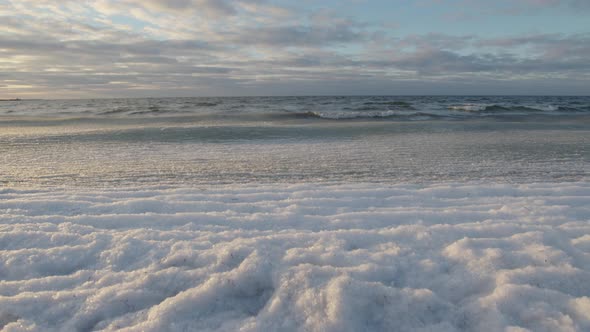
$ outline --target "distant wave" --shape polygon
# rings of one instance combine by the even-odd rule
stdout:
[[[23,118],[18,121],[26,121],[30,118],[37,122],[44,117],[66,121],[81,121],[85,118],[95,121],[102,118],[106,121],[135,121],[140,118],[142,122],[157,121],[168,121],[179,122],[194,121],[223,122],[289,121],[300,119],[353,120],[357,119],[396,120],[404,121],[440,119],[444,120],[489,118],[546,117],[590,116],[590,97],[520,97],[498,96],[395,96],[328,97],[271,97],[233,98],[169,98],[94,100],[64,100],[52,101],[42,100],[3,104],[0,113],[4,121],[13,121],[8,118]]]
[[[496,105],[491,105],[471,104],[467,104],[463,105],[453,105],[448,107],[448,109],[453,110],[459,111],[474,112],[478,112],[483,111],[490,107],[494,106]]]
[[[99,113],[99,115],[110,115],[127,113],[131,111],[130,109],[126,108],[118,108],[114,109],[106,111]]]
[[[139,115],[150,115],[172,113],[189,113],[193,109],[212,107],[219,105],[219,103],[205,102],[199,103],[193,103],[184,105],[176,109],[164,109],[157,106],[149,106],[145,108],[136,108],[122,107],[116,108],[99,113],[99,115],[116,115],[120,114]]]
[[[221,103],[207,102],[203,102],[199,103],[192,103],[185,105],[188,107],[196,106],[197,107],[213,107],[218,105]]]
[[[457,111],[472,112],[539,112],[553,112],[563,110],[565,110],[560,107],[548,104],[546,105],[512,105],[510,106],[494,104],[465,104],[461,105],[453,105],[448,107],[449,110]]]
[[[424,119],[441,117],[438,115],[422,112],[402,112],[391,110],[386,111],[369,111],[365,112],[353,111],[340,111],[326,112],[310,111],[302,113],[294,113],[295,117],[302,118],[314,118],[330,120],[343,120],[366,119],[385,119],[389,118],[410,119]]]
[[[467,117],[488,116],[525,116],[528,114],[539,114],[558,115],[564,113],[586,112],[585,108],[575,108],[559,106],[548,104],[512,105],[490,104],[461,104],[448,106],[447,110],[456,112],[449,112],[441,109],[425,110],[416,110],[411,104],[400,102],[395,102],[400,108],[396,109],[380,107],[384,104],[376,103],[365,103],[364,106],[353,108],[345,108],[341,110],[334,111],[330,110],[326,111],[309,111],[295,114],[297,117],[336,120],[369,119],[388,119],[390,118],[412,120],[445,119],[459,119]],[[456,113],[458,111],[465,114]]]
[[[411,103],[403,101],[372,101],[370,102],[365,102],[364,105],[370,105],[385,106],[389,106],[401,109],[414,109],[413,105]]]

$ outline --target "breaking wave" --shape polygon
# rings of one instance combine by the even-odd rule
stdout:
[[[314,118],[332,120],[342,120],[365,119],[385,119],[389,118],[408,119],[423,119],[441,117],[438,115],[421,112],[403,112],[392,110],[388,110],[386,111],[336,111],[328,112],[310,111],[302,113],[296,113],[295,116],[301,118]]]
[[[475,112],[546,112],[565,111],[565,108],[552,105],[549,104],[545,105],[511,105],[485,104],[465,104],[461,105],[452,105],[447,108],[452,111]]]
[[[0,104],[1,121],[25,121],[45,119],[49,121],[77,118],[89,120],[120,121],[156,121],[173,118],[177,121],[245,121],[249,122],[262,121],[277,121],[299,119],[354,120],[384,119],[402,120],[458,119],[508,117],[579,116],[590,115],[590,97],[480,96],[353,96],[348,97],[325,96],[321,97],[261,97],[211,98],[155,98],[133,99],[77,100],[28,100]]]
[[[368,102],[365,102],[364,105],[388,106],[391,107],[403,109],[414,109],[413,105],[411,103],[403,101],[372,101]]]

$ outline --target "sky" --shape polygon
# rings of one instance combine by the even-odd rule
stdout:
[[[0,98],[80,98],[279,95],[436,95],[441,94],[590,95],[590,0],[305,0],[0,0]]]

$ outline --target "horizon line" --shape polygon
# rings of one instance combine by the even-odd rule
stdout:
[[[116,99],[162,99],[185,98],[278,98],[301,97],[309,98],[320,97],[590,97],[590,94],[583,95],[577,94],[573,94],[569,95],[565,94],[363,94],[353,95],[319,94],[317,95],[231,95],[223,96],[219,95],[211,96],[153,96],[141,97],[137,96],[121,97],[92,97],[70,98],[27,98],[23,97],[9,98],[0,98],[0,102],[21,101],[57,100],[86,100],[97,99],[101,100]]]

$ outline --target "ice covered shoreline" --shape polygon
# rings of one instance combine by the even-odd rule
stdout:
[[[127,329],[133,331],[278,331],[525,331],[578,331],[590,329],[590,182],[573,182],[569,183],[510,184],[352,185],[250,185],[168,189],[140,188],[132,190],[0,190],[0,327],[7,331],[78,331]]]

